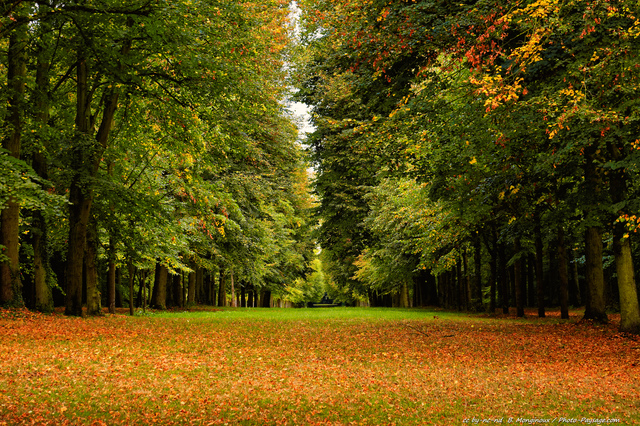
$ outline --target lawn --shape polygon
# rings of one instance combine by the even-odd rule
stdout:
[[[121,314],[85,319],[36,314],[25,311],[0,311],[0,425],[29,424],[234,424],[331,425],[429,424],[442,425],[546,422],[552,424],[640,424],[640,339],[617,334],[615,322],[604,327],[578,321],[578,312],[567,322],[556,317],[516,319],[510,316],[469,315],[417,309],[330,308],[326,309],[233,309],[148,314],[131,317]]]

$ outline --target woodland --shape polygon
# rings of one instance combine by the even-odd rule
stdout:
[[[0,424],[436,424],[534,422],[639,424],[640,310],[635,272],[640,266],[640,2],[628,0],[297,0],[6,0],[0,8]],[[311,131],[301,133],[301,120],[288,108],[294,101],[309,106]],[[309,308],[322,300],[346,307]]]
[[[620,312],[620,332],[640,333],[640,312],[634,271],[640,263],[635,235],[640,223],[638,208],[640,7],[635,1],[531,1],[469,0],[454,4],[442,1],[300,0],[292,10],[288,1],[43,1],[4,1],[0,25],[1,130],[0,304],[46,312],[63,305],[66,316],[100,315],[117,307],[166,309],[200,304],[237,307],[304,306],[327,293],[336,302],[354,305],[411,307],[432,306],[478,312],[515,309],[519,318],[532,306],[542,318],[548,308],[560,306],[562,318],[568,318],[569,307],[584,307],[584,319],[606,324],[609,312]],[[298,136],[296,117],[284,106],[293,99],[310,106],[313,132]]]

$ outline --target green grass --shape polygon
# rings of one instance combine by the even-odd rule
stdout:
[[[620,419],[621,424],[640,424],[639,342],[617,334],[614,328],[549,318],[520,320],[419,309],[335,308],[293,309],[206,309],[183,312],[154,312],[133,317],[122,315],[83,319],[38,315],[0,319],[0,424],[192,424],[360,424],[437,425],[462,424],[464,419],[508,419],[599,418]]]

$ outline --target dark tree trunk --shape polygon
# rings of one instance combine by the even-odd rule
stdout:
[[[223,307],[227,306],[226,285],[224,274],[224,272],[221,268],[219,278],[218,302],[218,307]]]
[[[264,289],[261,291],[260,302],[260,307],[266,308],[270,308],[271,306],[271,291],[269,290]]]
[[[246,308],[246,296],[245,285],[241,285],[240,298],[240,305],[241,307]]]
[[[115,273],[116,280],[115,301],[115,307],[117,308],[121,308],[123,307],[123,303],[122,286],[121,288],[122,282],[122,269],[117,267]]]
[[[107,298],[108,310],[110,314],[115,314],[116,302],[116,273],[115,252],[114,243],[110,239],[109,250],[107,280]]]
[[[255,290],[252,284],[249,289],[248,299],[247,303],[248,307],[255,307],[254,296]],[[370,299],[370,305],[371,303],[371,296]]]
[[[483,310],[482,285],[482,264],[481,241],[479,233],[476,233],[474,240],[474,274],[471,291],[471,309],[475,312],[479,312]]]
[[[498,239],[497,232],[495,226],[492,226],[491,235],[491,246],[487,245],[487,248],[490,254],[491,259],[490,262],[490,298],[489,311],[494,315],[497,304],[496,306],[496,299],[498,276]]]
[[[201,266],[196,269],[196,280],[195,303],[199,304],[205,302],[204,291],[204,270]]]
[[[173,295],[173,299],[175,306],[180,307],[184,307],[184,301],[183,296],[182,285],[181,274],[180,273],[173,275],[172,281]]]
[[[527,305],[530,307],[536,306],[536,297],[535,274],[535,263],[536,261],[535,254],[529,253],[528,257],[527,266],[527,272],[528,278],[527,280],[528,284],[527,289],[528,293],[527,298],[528,300]]]
[[[471,283],[472,280],[471,273],[469,266],[467,250],[465,249],[462,254],[463,262],[464,272],[462,276],[462,281],[461,285],[463,297],[463,309],[466,311],[470,310],[472,304]]]
[[[76,146],[73,162],[74,171],[69,190],[69,201],[70,205],[69,224],[70,228],[68,242],[66,289],[67,293],[65,315],[82,315],[82,268],[88,223],[93,199],[93,181],[97,174],[104,152],[107,147],[112,126],[118,105],[119,93],[116,85],[110,86],[103,95],[101,102],[102,111],[100,124],[94,139],[91,106],[92,92],[89,88],[88,79],[89,72],[84,53],[80,49],[76,69],[76,117],[75,121],[76,139]],[[129,53],[131,46],[131,40],[125,42],[120,51],[121,56],[125,56]],[[124,61],[118,66],[122,72]],[[89,142],[90,146],[86,147]]]
[[[604,278],[602,258],[603,249],[602,238],[602,232],[600,228],[592,226],[587,228],[585,235],[586,278],[587,285],[586,302],[584,319],[592,319],[605,324],[608,320],[605,309],[604,288]]]
[[[561,310],[561,319],[569,319],[568,298],[568,287],[569,283],[568,274],[568,266],[567,253],[565,244],[564,229],[560,226],[557,231],[557,247],[558,265],[559,289],[559,298]]]
[[[427,305],[438,305],[438,292],[436,278],[431,271],[427,272],[426,283]]]
[[[212,306],[216,306],[216,300],[217,302],[216,294],[217,296],[216,289],[216,279],[215,279],[217,275],[213,270],[210,274],[209,280],[210,292],[210,302]]]
[[[534,218],[535,224],[534,232],[535,234],[536,266],[536,281],[537,295],[538,317],[546,317],[545,308],[545,293],[543,271],[543,245],[541,228],[539,215],[537,213]]]
[[[167,288],[168,270],[166,266],[156,263],[156,266],[154,278],[154,286],[152,298],[150,306],[153,308],[158,309],[165,310],[167,305],[166,298],[167,300]]]
[[[129,260],[128,268],[129,278],[128,276],[129,292],[129,311],[131,316],[135,316],[135,308],[134,303],[135,305],[134,294],[134,277],[136,272],[136,268],[133,264],[131,260]]]
[[[571,305],[576,306],[580,306],[582,303],[582,298],[580,288],[580,281],[578,263],[576,258],[574,254],[574,250],[570,250],[571,261],[572,267],[572,278],[570,290],[569,294],[570,300]]]
[[[193,271],[188,274],[188,301],[186,305],[191,306],[195,305],[196,287],[196,278],[198,266],[192,265]]]
[[[514,277],[515,297],[517,317],[524,317],[524,292],[522,278],[522,267],[521,246],[521,242],[519,238],[515,238],[514,249],[516,258],[513,269]]]
[[[585,275],[587,288],[586,297],[586,302],[584,318],[603,323],[608,321],[605,309],[604,282],[604,275],[602,257],[603,253],[602,230],[600,226],[594,225],[601,220],[598,202],[602,198],[603,176],[603,169],[598,163],[602,161],[598,146],[594,144],[584,148],[585,159],[584,172],[584,190],[593,200],[592,204],[587,207],[586,218],[589,224],[585,232],[585,250],[586,266]]]
[[[496,307],[497,267],[498,257],[495,249],[496,244],[494,239],[494,250],[491,251],[490,275],[490,298],[489,311],[493,314],[495,313]]]
[[[509,294],[508,277],[507,264],[505,244],[501,243],[498,246],[499,269],[500,291],[500,301],[502,306],[503,314],[509,314]]]
[[[235,289],[234,274],[232,268],[230,271],[230,279],[231,289],[230,287],[231,295],[231,302],[233,308],[237,307],[237,302]]]

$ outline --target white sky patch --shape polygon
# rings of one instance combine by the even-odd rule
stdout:
[[[292,112],[297,122],[299,133],[299,138],[304,141],[306,138],[306,134],[315,131],[314,127],[310,124],[310,109],[306,104],[298,102],[293,102],[289,100],[286,104],[287,109]],[[291,25],[296,39],[299,39],[300,35],[300,30],[299,21],[301,12],[295,0],[290,3],[289,7],[290,11],[289,15],[291,20]]]
[[[301,139],[304,139],[307,133],[311,133],[315,130],[310,121],[310,108],[306,104],[298,102],[289,102],[287,107],[294,115],[296,119]]]

